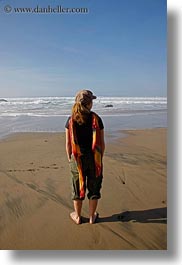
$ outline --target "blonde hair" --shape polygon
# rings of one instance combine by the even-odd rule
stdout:
[[[81,125],[87,121],[88,116],[90,112],[90,110],[86,108],[87,107],[78,102],[77,102],[75,103],[74,104],[72,108],[72,116],[73,120],[77,122],[80,126]]]

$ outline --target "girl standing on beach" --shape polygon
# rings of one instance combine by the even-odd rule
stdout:
[[[97,99],[90,90],[81,90],[76,95],[74,104],[72,108],[72,115],[68,119],[65,126],[66,130],[66,150],[71,172],[72,190],[72,195],[74,210],[70,215],[71,219],[77,224],[81,224],[81,215],[82,203],[85,197],[86,187],[88,190],[87,196],[89,200],[89,222],[92,224],[96,222],[98,215],[96,211],[98,200],[101,196],[100,191],[103,177],[102,172],[103,168],[102,161],[105,147],[104,138],[104,127],[101,118],[95,113],[91,111],[93,104],[93,99]]]

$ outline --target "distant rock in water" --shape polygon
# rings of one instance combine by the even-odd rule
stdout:
[[[0,99],[0,102],[8,102],[8,101],[4,99]]]
[[[104,106],[106,107],[105,108],[109,107],[113,107],[113,105],[112,104],[108,104]]]

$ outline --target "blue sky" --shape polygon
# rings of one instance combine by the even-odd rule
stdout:
[[[0,30],[1,34],[0,49],[0,97],[58,96],[74,96],[77,90],[85,88],[93,90],[97,95],[104,96],[166,96],[167,92],[166,24],[166,0],[68,0],[22,1],[0,0]],[[9,4],[12,8],[19,7],[28,7],[35,8],[37,4],[41,7],[61,5],[63,7],[87,7],[90,13],[84,14],[18,14],[12,11],[8,14],[4,12],[4,7]]]

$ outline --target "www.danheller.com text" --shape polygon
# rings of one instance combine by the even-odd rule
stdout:
[[[35,7],[13,7],[9,5],[7,5],[4,7],[4,11],[7,13],[12,13],[10,12],[19,13],[46,13],[44,14],[53,13],[58,13],[62,14],[67,13],[75,13],[84,14],[89,13],[89,9],[85,7],[64,7],[60,5],[53,7],[49,5],[46,7],[42,7],[38,5]]]

